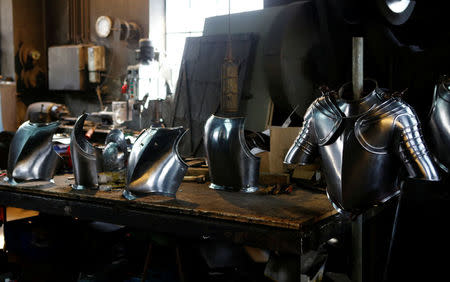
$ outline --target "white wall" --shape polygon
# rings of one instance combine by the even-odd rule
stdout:
[[[166,22],[165,15],[166,9],[165,0],[150,0],[149,9],[149,37],[153,44],[158,50],[162,51],[166,51],[166,41],[165,37],[166,29]]]
[[[14,61],[14,45],[13,22],[13,13],[12,0],[0,0],[0,51],[1,55],[0,60],[0,73],[1,75],[15,78]]]

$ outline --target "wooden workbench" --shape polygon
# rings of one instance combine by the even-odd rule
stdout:
[[[277,195],[257,194],[248,194],[211,190],[206,184],[184,183],[180,186],[175,199],[159,196],[147,196],[130,201],[123,198],[121,189],[109,191],[73,191],[70,186],[73,181],[71,175],[55,176],[55,183],[41,182],[24,183],[13,186],[1,179],[0,184],[0,205],[29,209],[52,214],[76,217],[82,219],[108,222],[183,236],[188,236],[228,240],[268,249],[294,253],[300,253],[305,246],[327,239],[340,230],[345,221],[334,211],[325,194],[309,190],[296,189],[290,194]]]

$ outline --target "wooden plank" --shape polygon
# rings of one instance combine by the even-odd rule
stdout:
[[[229,241],[240,244],[287,253],[300,254],[307,249],[315,249],[323,242],[345,231],[343,220],[333,209],[324,194],[300,189],[284,195],[248,194],[212,190],[208,188],[208,184],[183,183],[178,191],[176,199],[159,196],[146,196],[133,201],[128,201],[122,197],[122,189],[114,189],[110,191],[74,191],[69,186],[73,181],[72,175],[56,176],[54,184],[43,181],[23,183],[16,186],[0,181],[0,205],[36,210],[43,213],[75,217],[79,219],[101,221],[157,232],[173,234],[187,238],[208,238]]]
[[[232,192],[219,191],[208,188],[208,184],[182,183],[179,189],[175,199],[158,196],[146,196],[133,201],[125,200],[122,196],[122,189],[117,189],[110,191],[76,191],[71,189],[69,185],[74,181],[67,176],[56,176],[54,185],[39,183],[28,183],[16,186],[12,186],[4,182],[0,182],[0,191],[12,191],[19,193],[56,198],[64,200],[74,200],[126,209],[131,208],[196,217],[213,220],[217,219],[237,223],[244,223],[270,227],[298,230],[336,213],[324,194],[298,189],[287,195],[277,195],[247,194]]]
[[[214,219],[214,220],[198,216],[189,216],[177,213],[164,212],[148,209],[142,209],[130,207],[120,207],[109,202],[97,203],[85,201],[64,199],[60,197],[42,196],[14,191],[4,191],[0,188],[0,204],[18,206],[28,208],[38,208],[42,213],[69,216],[85,220],[91,220],[107,222],[162,233],[168,233],[187,238],[210,238],[216,240],[223,240],[246,245],[288,253],[300,254],[301,250],[299,242],[300,236],[300,231],[244,223],[232,222],[224,220]]]
[[[16,109],[17,98],[16,89],[16,84],[12,82],[0,82],[0,119],[2,122],[0,129],[6,131],[10,131],[14,132],[18,129],[16,117],[17,116]]]

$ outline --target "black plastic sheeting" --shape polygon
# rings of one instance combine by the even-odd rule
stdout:
[[[441,173],[443,180],[439,182],[411,179],[407,179],[402,187],[399,205],[397,210],[393,234],[390,249],[389,257],[385,274],[385,282],[398,281],[447,281],[449,276],[448,269],[448,255],[450,248],[448,241],[450,234],[447,224],[449,215],[450,195],[449,187],[450,183],[450,177],[444,173]]]
[[[208,118],[219,110],[221,90],[221,68],[225,58],[228,35],[216,35],[212,36],[195,37],[187,38],[180,70],[176,92],[172,100],[168,100],[170,111],[164,114],[169,126],[181,126],[190,129],[183,139],[179,147],[180,153],[184,156],[204,156],[203,141],[204,124]],[[232,52],[234,60],[239,66],[239,100],[245,99],[246,88],[249,81],[247,78],[253,63],[255,44],[257,40],[257,36],[253,34],[237,34],[231,36],[232,42]]]

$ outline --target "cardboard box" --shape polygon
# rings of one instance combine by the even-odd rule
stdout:
[[[289,127],[285,128],[274,126],[270,126],[270,153],[268,154],[269,160],[269,173],[276,174],[281,174],[287,172],[286,165],[283,164],[284,159],[289,149],[292,145],[295,139],[298,135],[300,131],[301,127]]]

